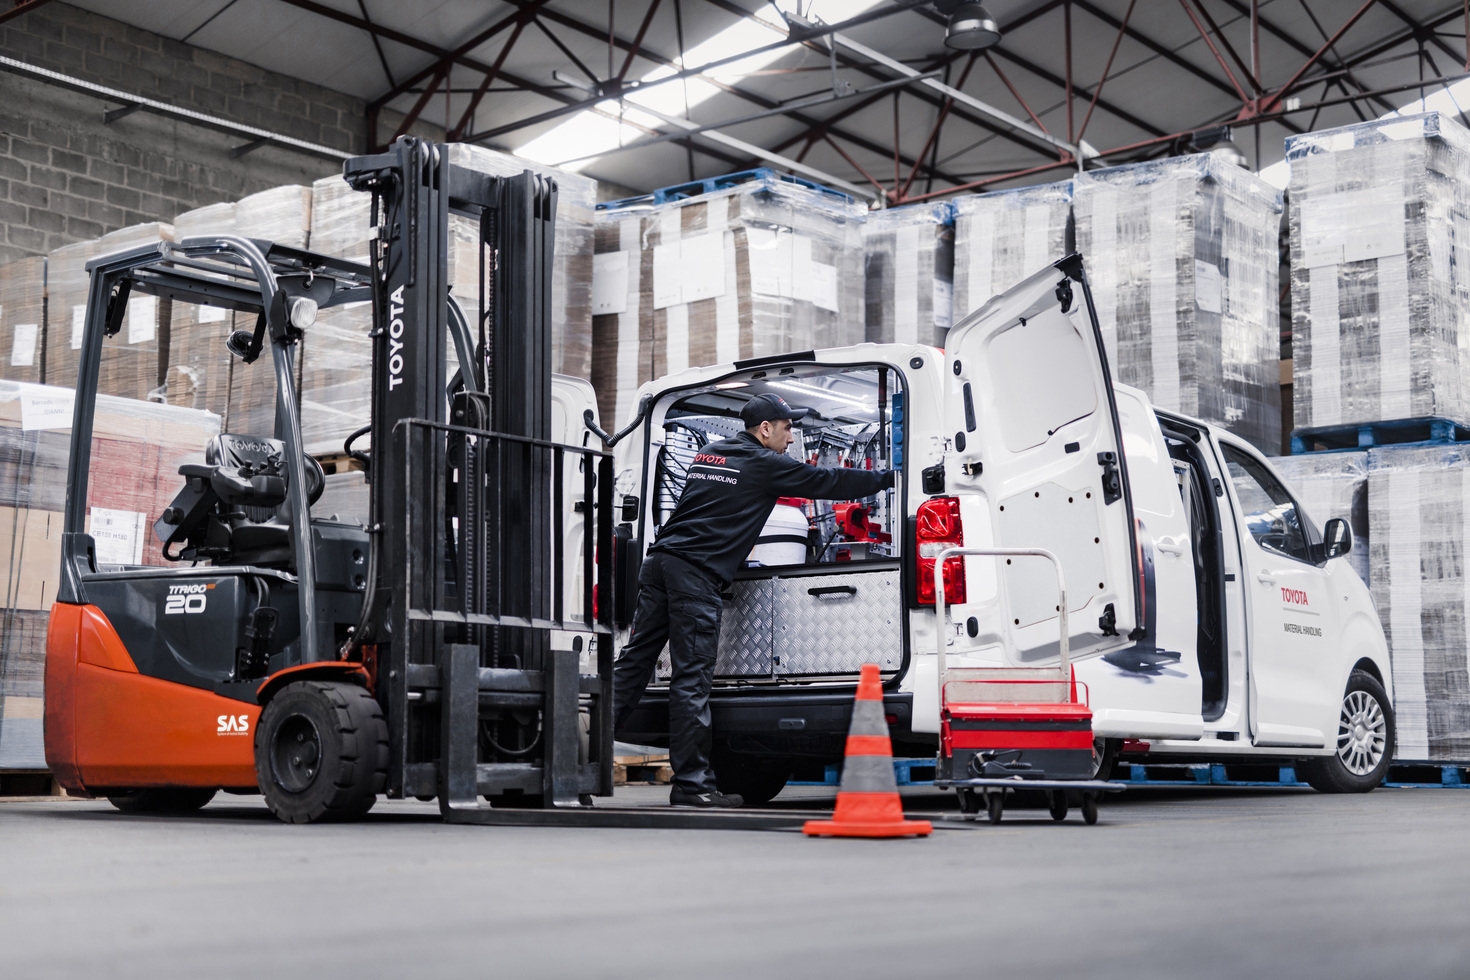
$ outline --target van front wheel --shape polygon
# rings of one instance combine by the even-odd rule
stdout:
[[[770,802],[784,789],[791,775],[790,764],[778,759],[767,759],[716,750],[711,759],[719,791],[741,795],[746,806],[758,806]]]
[[[1315,790],[1332,793],[1369,792],[1384,779],[1393,756],[1396,734],[1395,718],[1391,702],[1379,681],[1367,672],[1355,670],[1350,676],[1341,704],[1336,741],[1332,755],[1301,760],[1298,771]]]

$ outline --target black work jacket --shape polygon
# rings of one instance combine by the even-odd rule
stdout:
[[[667,552],[704,569],[723,584],[729,584],[755,544],[778,499],[783,496],[843,500],[865,498],[892,484],[889,472],[813,466],[767,448],[746,431],[733,437],[708,444],[694,457],[678,506],[659,532],[650,552]]]

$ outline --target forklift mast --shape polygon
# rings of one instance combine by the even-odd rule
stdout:
[[[567,806],[612,793],[611,625],[594,617],[591,586],[611,552],[612,466],[607,454],[551,443],[551,277],[557,190],[554,181],[527,171],[513,177],[493,177],[451,164],[444,146],[405,136],[384,153],[349,160],[343,173],[352,187],[372,194],[373,387],[370,454],[372,563],[362,622],[344,652],[370,667],[389,728],[388,796],[437,797],[446,816],[478,808],[480,796],[504,804]],[[448,272],[451,214],[478,226],[480,280],[451,297]],[[568,555],[565,521],[574,497],[587,529],[580,555]],[[567,561],[582,562],[583,601],[575,619],[563,587]],[[459,370],[445,377],[451,350]]]

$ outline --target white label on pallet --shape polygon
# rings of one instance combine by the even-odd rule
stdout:
[[[69,428],[72,424],[73,414],[74,392],[70,389],[56,387],[24,385],[20,391],[22,430],[26,431]]]
[[[592,302],[594,315],[619,314],[626,312],[628,295],[629,253],[622,250],[593,255]]]
[[[14,338],[10,362],[11,366],[24,367],[35,366],[35,354],[39,329],[39,324],[15,324],[14,329]]]
[[[94,507],[90,509],[90,533],[94,540],[96,560],[100,564],[124,565],[129,564],[141,564],[147,514],[138,512]]]
[[[79,304],[72,307],[70,350],[80,350],[82,346],[85,322],[86,308],[84,304]]]
[[[747,229],[748,254],[750,267],[751,289],[754,294],[772,297],[790,297],[792,293],[792,247],[793,237],[788,228],[760,228],[752,227]]]
[[[1195,260],[1195,282],[1196,304],[1200,311],[1218,314],[1222,312],[1222,282],[1219,268],[1214,264]]]
[[[662,309],[682,302],[680,242],[676,241],[668,244],[656,245],[653,250],[653,296],[655,309]]]
[[[229,311],[221,307],[206,305],[202,305],[198,307],[197,321],[202,324],[224,322],[229,319]]]
[[[137,294],[131,298],[128,307],[128,344],[150,343],[156,339],[157,313],[157,297]]]
[[[833,312],[839,311],[835,265],[813,261],[809,264],[810,291],[812,303],[819,308]]]

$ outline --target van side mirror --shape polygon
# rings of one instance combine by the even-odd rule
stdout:
[[[1333,518],[1326,522],[1323,533],[1322,557],[1324,561],[1343,556],[1351,552],[1352,542],[1352,534],[1348,524],[1343,518]]]

